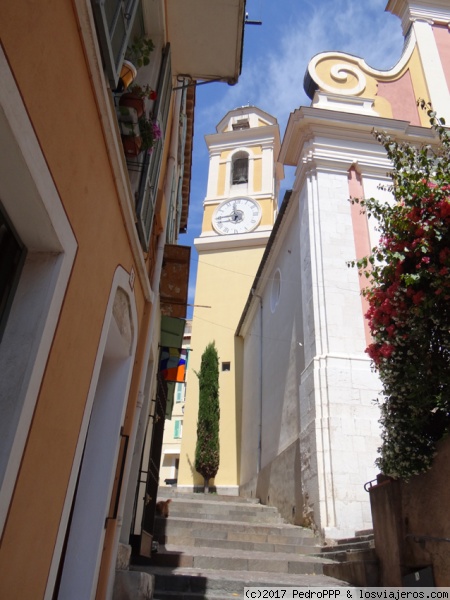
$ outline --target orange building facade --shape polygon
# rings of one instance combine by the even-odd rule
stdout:
[[[111,598],[118,545],[129,541],[139,464],[132,458],[142,454],[142,428],[157,390],[159,344],[163,341],[162,316],[177,323],[185,317],[190,250],[177,244],[187,225],[196,79],[217,78],[233,84],[240,74],[244,2],[218,3],[225,23],[222,34],[228,36],[220,57],[197,52],[191,36],[201,45],[216,47],[215,15],[210,13],[211,28],[195,31],[195,11],[190,2],[51,0],[38,6],[20,0],[3,6],[0,24],[0,403],[2,414],[0,429],[0,597],[9,599],[66,598]],[[126,153],[127,125],[135,114],[121,109],[123,62],[127,48],[136,34],[153,41],[149,64],[137,69],[136,83],[150,86],[155,93],[143,103],[145,114],[159,127],[150,152]],[[170,296],[171,281],[177,280],[177,295]],[[160,296],[161,281],[166,292]]]

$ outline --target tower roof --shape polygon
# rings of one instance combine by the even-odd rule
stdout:
[[[238,107],[228,112],[217,125],[216,128],[217,133],[222,133],[239,129],[245,129],[264,126],[277,125],[278,121],[275,117],[255,106],[248,105],[246,106]]]

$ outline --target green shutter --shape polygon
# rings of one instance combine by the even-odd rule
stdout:
[[[139,3],[139,0],[93,0],[92,3],[104,65],[112,88],[115,89],[118,83],[120,72],[130,37],[131,32]]]
[[[178,438],[177,439],[181,438],[182,426],[182,421],[179,419],[178,419],[174,421],[174,438]]]
[[[176,403],[178,403],[182,402],[183,396],[183,388],[184,384],[178,382],[176,386],[176,393],[175,391],[176,397]]]

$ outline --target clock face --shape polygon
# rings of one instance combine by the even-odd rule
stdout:
[[[215,230],[220,234],[228,235],[246,233],[251,231],[257,227],[261,219],[262,210],[259,204],[255,201],[249,198],[243,197],[237,197],[222,202],[216,209],[212,218],[212,223]]]

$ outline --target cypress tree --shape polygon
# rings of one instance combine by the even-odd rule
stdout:
[[[206,348],[202,355],[200,371],[195,373],[199,379],[199,407],[197,427],[197,439],[195,457],[195,469],[204,477],[204,493],[209,493],[209,480],[216,476],[219,466],[220,455],[219,442],[219,420],[220,416],[219,397],[219,359],[215,343],[211,342]]]

